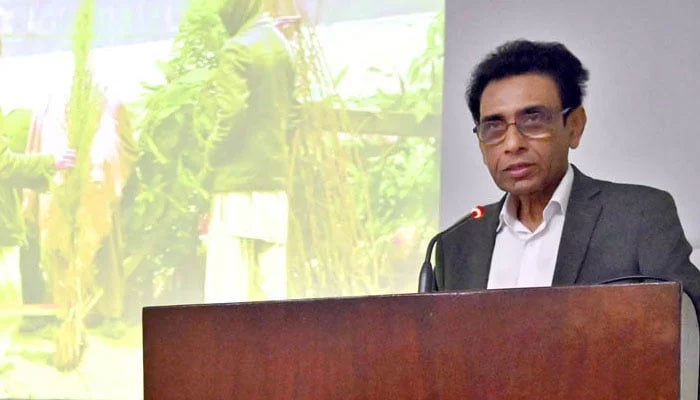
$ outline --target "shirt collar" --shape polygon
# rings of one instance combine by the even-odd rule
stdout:
[[[550,220],[554,215],[558,213],[566,215],[568,203],[573,184],[574,175],[572,166],[569,164],[566,172],[554,192],[551,198],[543,211],[543,217],[544,221]],[[501,210],[499,216],[499,223],[496,230],[498,232],[506,225],[513,229],[517,220],[517,212],[515,202],[510,193],[507,193],[504,205]]]

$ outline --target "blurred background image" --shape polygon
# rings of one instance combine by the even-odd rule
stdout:
[[[0,108],[0,398],[131,399],[142,398],[141,308],[148,305],[249,301],[414,292],[424,244],[438,229],[440,121],[443,73],[443,1],[431,0],[392,2],[321,0],[70,0],[4,0],[0,2]],[[78,154],[75,167],[59,171],[44,165],[68,147]]]

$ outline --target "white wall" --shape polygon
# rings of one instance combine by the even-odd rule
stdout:
[[[446,0],[446,51],[442,162],[441,227],[446,227],[477,204],[489,203],[501,197],[481,161],[476,140],[471,132],[472,124],[463,96],[466,81],[473,67],[483,56],[505,41],[520,38],[560,41],[579,57],[590,72],[589,93],[584,101],[589,122],[580,147],[572,153],[572,161],[588,175],[609,180],[646,184],[667,190],[674,196],[686,234],[696,249],[700,246],[700,121],[697,116],[700,112],[700,7],[699,0],[675,0],[670,2],[618,1],[590,0],[586,2],[551,0],[506,1],[502,0]],[[693,259],[700,266],[700,251],[696,250]]]

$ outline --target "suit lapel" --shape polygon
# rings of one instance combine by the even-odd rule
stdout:
[[[467,283],[467,288],[472,289],[485,289],[487,285],[493,251],[495,244],[497,229],[499,221],[499,215],[505,200],[505,195],[499,202],[487,207],[484,218],[481,222],[480,232],[469,239],[473,244],[469,253],[464,255],[469,259],[468,265],[472,266],[472,270],[465,275],[469,280]]]
[[[553,281],[553,285],[571,285],[575,283],[588,248],[590,240],[602,209],[602,205],[597,194],[601,191],[596,182],[583,174],[574,166],[574,180],[567,208],[565,221],[559,246]]]

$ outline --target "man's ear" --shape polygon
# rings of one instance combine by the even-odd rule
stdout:
[[[569,133],[569,146],[572,150],[578,147],[586,125],[587,119],[585,110],[583,106],[579,106],[570,113],[567,119],[567,126]]]

